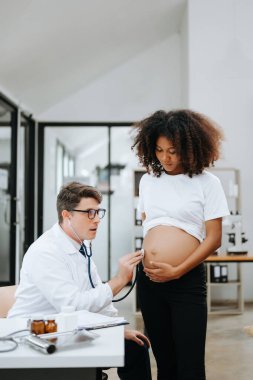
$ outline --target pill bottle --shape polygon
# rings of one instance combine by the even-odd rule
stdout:
[[[46,317],[45,318],[45,333],[52,333],[57,332],[57,324],[55,320],[55,317],[53,316],[48,316]]]
[[[44,318],[40,315],[34,315],[31,319],[31,332],[36,335],[43,334],[45,333],[45,325]]]
[[[61,308],[61,312],[60,312],[57,317],[58,331],[72,331],[76,329],[78,324],[77,315],[73,306],[64,306]]]

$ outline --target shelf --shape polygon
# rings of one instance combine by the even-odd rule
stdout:
[[[207,286],[217,286],[232,285],[241,285],[241,282],[236,280],[233,281],[231,280],[227,282],[207,282]]]
[[[237,273],[235,280],[228,280],[228,282],[210,282],[211,276],[211,265],[216,261],[212,260],[212,262],[206,262],[207,272],[207,298],[208,314],[242,314],[244,310],[243,286],[242,281],[241,264],[243,263],[236,261],[238,262],[233,262],[233,265],[236,265],[236,269]],[[216,305],[212,300],[212,294],[211,289],[225,287],[232,286],[236,287],[236,293],[235,302],[232,304],[226,304],[226,300],[220,305]]]
[[[212,311],[208,313],[212,315],[218,315],[225,314],[223,315],[234,314],[242,314],[242,311],[238,308],[234,308],[230,306],[212,306]]]

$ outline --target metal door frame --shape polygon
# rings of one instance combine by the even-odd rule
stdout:
[[[0,286],[12,285],[16,283],[17,281],[20,268],[16,268],[19,263],[19,249],[17,236],[18,232],[19,217],[17,208],[18,196],[17,174],[19,145],[18,134],[19,129],[21,126],[21,114],[28,126],[25,130],[25,140],[24,144],[25,156],[24,162],[25,166],[24,170],[25,190],[25,236],[24,243],[25,247],[29,246],[34,240],[35,216],[34,218],[35,210],[35,155],[36,151],[35,142],[35,128],[36,124],[34,119],[23,111],[13,102],[10,99],[0,92],[0,102],[7,110],[11,112],[11,119],[10,123],[11,131],[11,143],[10,190],[11,203],[10,208],[11,212],[10,217],[10,270],[9,281],[0,281]],[[0,122],[0,126],[6,126],[6,122]]]
[[[21,114],[24,119],[27,126],[25,129],[25,134],[24,149],[25,157],[24,161],[25,165],[24,171],[25,169],[25,216],[24,214],[25,222],[24,247],[24,254],[28,247],[35,241],[35,212],[34,208],[35,204],[35,185],[36,187],[35,178],[35,155],[36,151],[35,144],[35,132],[36,122],[31,116],[27,116],[23,111]],[[21,122],[21,128],[22,126],[22,120]]]
[[[7,110],[11,112],[11,119],[10,123],[11,131],[11,153],[10,178],[10,242],[10,254],[9,258],[10,266],[9,281],[0,281],[0,286],[11,285],[15,284],[16,260],[16,229],[17,223],[16,214],[17,206],[16,208],[17,198],[17,140],[18,118],[18,107],[13,103],[6,97],[0,92],[0,102]],[[1,122],[0,126],[8,126],[6,122]]]

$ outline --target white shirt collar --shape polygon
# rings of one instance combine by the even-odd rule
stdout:
[[[56,236],[57,237],[61,239],[62,249],[64,253],[69,254],[75,254],[79,251],[81,244],[78,243],[67,235],[58,223],[56,223],[52,228]]]

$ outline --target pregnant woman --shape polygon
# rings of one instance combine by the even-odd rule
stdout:
[[[143,246],[145,254],[138,281],[138,294],[145,325],[157,364],[159,380],[205,380],[205,345],[207,316],[205,271],[203,261],[221,246],[222,217],[228,215],[229,211],[223,189],[218,178],[205,170],[219,158],[219,150],[222,137],[220,129],[204,115],[188,110],[177,110],[172,112],[158,111],[149,117],[135,124],[135,135],[133,148],[135,148],[140,162],[148,172],[142,176],[140,183],[140,195],[139,210],[142,214],[144,237]]]

